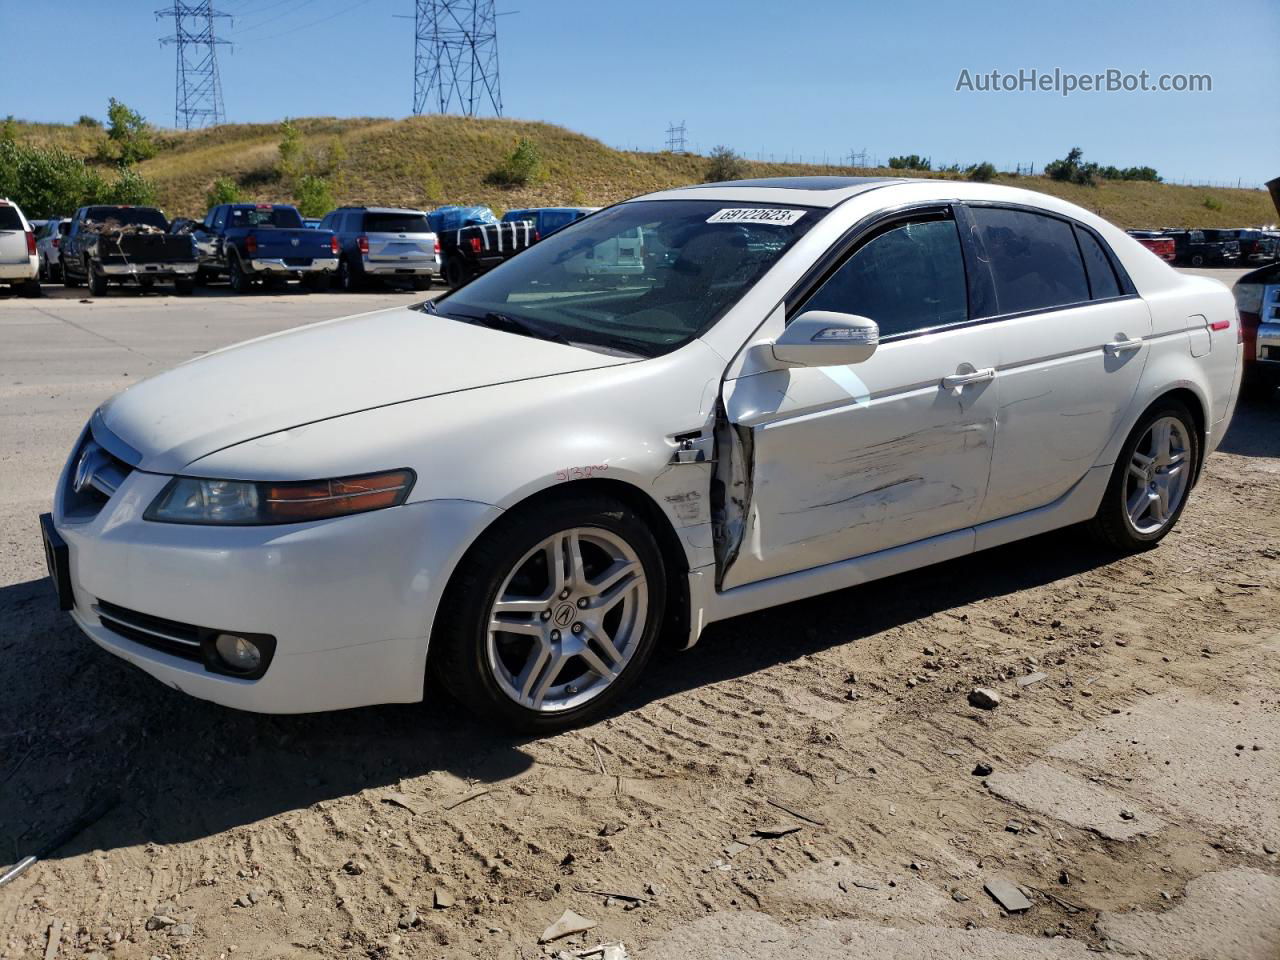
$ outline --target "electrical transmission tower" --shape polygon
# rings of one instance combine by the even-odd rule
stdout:
[[[212,0],[174,0],[172,8],[156,10],[156,18],[173,18],[174,34],[161,38],[161,45],[176,44],[175,126],[186,129],[221,124],[225,119],[220,78],[216,56],[217,47],[231,42],[215,36],[215,19],[230,17],[213,9]]]
[[[667,139],[666,144],[667,150],[673,153],[684,153],[686,149],[686,125],[683,119],[679,125],[670,123],[667,129]]]
[[[848,155],[848,165],[855,168],[864,168],[868,166],[868,153],[864,147],[861,151],[851,151]]]
[[[414,114],[456,112],[468,116],[478,116],[487,101],[496,116],[502,115],[498,57],[495,0],[415,0]]]

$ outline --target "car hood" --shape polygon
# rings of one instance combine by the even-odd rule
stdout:
[[[113,398],[101,411],[101,421],[109,431],[139,454],[139,469],[164,473],[178,472],[193,461],[235,444],[306,424],[389,405],[503,383],[533,379],[627,363],[631,359],[471,325],[406,307],[366,314],[295,329],[222,349],[139,383]]]

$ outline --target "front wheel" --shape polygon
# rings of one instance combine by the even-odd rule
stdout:
[[[92,296],[106,296],[108,292],[109,282],[105,274],[97,272],[90,261],[86,261],[84,265],[89,291]]]
[[[1182,403],[1170,399],[1156,404],[1144,414],[1129,436],[1116,463],[1103,500],[1091,525],[1103,541],[1124,552],[1137,552],[1155,547],[1173,528],[1183,512],[1200,456],[1201,441],[1192,416]]]
[[[617,501],[601,497],[586,497],[503,516],[468,552],[443,596],[429,662],[433,681],[448,688],[472,713],[529,732],[550,732],[601,718],[635,681],[654,650],[666,606],[665,572],[661,553],[647,525]]]

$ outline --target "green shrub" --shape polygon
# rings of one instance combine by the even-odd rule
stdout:
[[[206,210],[221,204],[228,204],[241,202],[242,198],[239,187],[234,180],[228,177],[221,177],[216,179],[206,194]]]
[[[97,129],[102,127],[102,123],[95,117],[88,115],[81,115],[77,121],[77,125],[84,127]]]
[[[723,145],[717,145],[709,155],[709,162],[703,178],[704,182],[718,182],[742,179],[748,174],[746,161],[731,148]]]
[[[125,205],[142,206],[155,206],[157,202],[157,192],[154,184],[130,167],[124,167],[115,181],[106,184],[101,196],[96,202]]]
[[[535,144],[523,136],[517,143],[512,153],[488,176],[487,181],[492,184],[504,186],[526,186],[541,179],[543,172],[541,156]]]
[[[278,169],[281,177],[287,180],[291,180],[303,174],[303,146],[300,133],[292,121],[287,118],[280,125],[281,140],[278,147],[279,153]]]
[[[152,138],[152,130],[143,116],[113,97],[109,99],[108,116],[108,140],[114,149],[116,159],[125,166],[153,157],[157,151]]]
[[[324,178],[309,174],[305,174],[297,179],[293,194],[295,204],[303,216],[313,218],[322,216],[332,210],[335,206],[329,184]]]
[[[908,155],[891,157],[889,161],[889,165],[891,169],[902,169],[922,171],[932,171],[931,159],[922,157],[918,155],[912,154]]]
[[[1202,205],[1207,209],[1213,211],[1218,211],[1222,209],[1222,202],[1213,196],[1205,196],[1202,201]]]
[[[965,171],[968,180],[978,182],[989,182],[995,178],[997,172],[995,166],[989,162],[982,162],[970,166]]]
[[[1083,153],[1081,148],[1073,147],[1065,158],[1052,161],[1045,165],[1044,171],[1046,175],[1055,180],[1089,186],[1097,185],[1095,178],[1098,174],[1099,170],[1097,163],[1082,163]]]

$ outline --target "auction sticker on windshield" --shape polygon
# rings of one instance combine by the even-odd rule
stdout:
[[[723,208],[708,218],[706,223],[753,223],[789,226],[797,222],[808,211],[800,209],[749,208]]]

